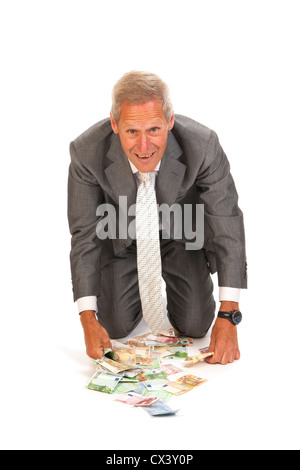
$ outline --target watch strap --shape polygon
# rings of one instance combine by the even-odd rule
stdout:
[[[242,317],[241,316],[241,312],[238,310],[234,310],[229,312],[219,311],[218,313],[218,317],[221,318],[229,320],[233,325],[236,325],[240,323]],[[236,313],[240,315],[240,320],[239,322],[235,322],[234,319],[234,314]]]

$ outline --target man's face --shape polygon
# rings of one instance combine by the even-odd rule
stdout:
[[[113,131],[119,135],[122,147],[125,153],[128,158],[140,172],[150,172],[154,171],[164,154],[167,145],[168,133],[173,127],[174,123],[174,113],[168,123],[166,119],[161,102],[157,100],[153,100],[142,104],[130,104],[126,102],[122,104],[120,118],[117,125],[111,114],[111,120]]]

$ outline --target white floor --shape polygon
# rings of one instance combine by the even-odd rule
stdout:
[[[90,391],[84,388],[94,371],[94,365],[85,354],[81,325],[74,310],[69,309],[69,314],[46,318],[40,311],[40,322],[37,309],[23,317],[19,314],[18,321],[24,328],[15,329],[15,345],[2,334],[1,377],[1,416],[0,425],[1,435],[0,446],[4,449],[102,449],[106,450],[125,449],[135,450],[147,449],[189,450],[202,449],[270,449],[299,447],[299,409],[298,402],[299,392],[297,363],[285,354],[286,336],[282,335],[278,344],[278,336],[266,338],[264,329],[257,328],[255,317],[246,316],[240,331],[241,360],[225,367],[218,365],[198,364],[188,371],[209,380],[206,384],[184,395],[170,399],[170,407],[181,408],[176,416],[157,418],[151,417],[141,409],[115,402],[113,396]],[[209,345],[209,337],[194,342],[198,347]],[[148,331],[143,321],[133,334],[138,334]],[[178,366],[184,363],[179,359]]]

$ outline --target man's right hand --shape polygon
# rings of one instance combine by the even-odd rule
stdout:
[[[86,310],[81,313],[80,317],[82,326],[84,330],[84,334],[86,347],[86,352],[89,357],[93,359],[99,359],[103,357],[104,353],[104,348],[111,348],[110,338],[106,330],[100,325],[95,316],[95,311]]]

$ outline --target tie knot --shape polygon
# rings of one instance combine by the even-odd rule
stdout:
[[[151,173],[147,173],[139,172],[140,178],[142,183],[146,184],[150,184],[148,183],[151,182]]]

